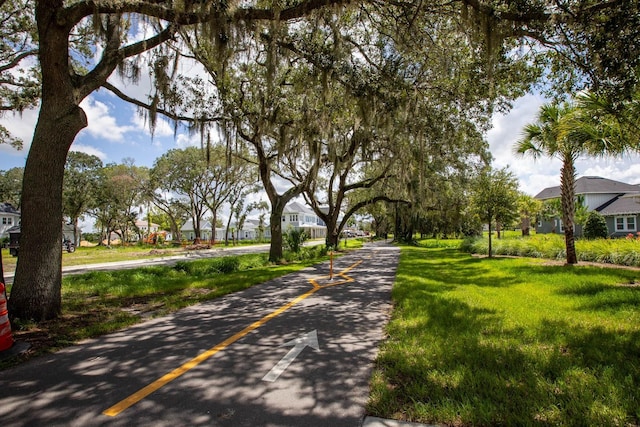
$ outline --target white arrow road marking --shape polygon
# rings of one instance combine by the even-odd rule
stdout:
[[[286,346],[294,346],[266,375],[261,379],[264,381],[273,382],[277,380],[280,375],[284,372],[293,361],[302,351],[307,346],[311,347],[317,351],[319,349],[319,345],[317,335],[317,330],[314,330],[301,336],[284,344]]]

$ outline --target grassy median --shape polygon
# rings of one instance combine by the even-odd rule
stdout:
[[[640,273],[636,271],[586,266],[565,267],[537,259],[489,258],[472,257],[453,248],[404,247],[393,292],[394,312],[387,329],[388,338],[381,348],[373,377],[368,412],[381,417],[449,425],[638,425],[640,420]]]

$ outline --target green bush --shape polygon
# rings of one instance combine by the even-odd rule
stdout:
[[[640,241],[636,239],[599,239],[576,239],[576,250],[579,261],[615,264],[629,266],[640,266]],[[548,234],[514,239],[493,239],[493,250],[495,255],[523,256],[561,260],[566,259],[566,253],[564,239],[561,235]],[[488,239],[484,237],[475,239],[471,238],[464,239],[458,248],[463,252],[487,255],[488,251]]]
[[[290,251],[294,253],[299,253],[303,244],[308,239],[308,235],[304,230],[296,229],[290,229],[283,235],[284,239],[285,247]]]
[[[608,232],[605,218],[602,215],[595,211],[591,211],[588,215],[583,231],[584,237],[588,239],[607,238],[608,236]]]

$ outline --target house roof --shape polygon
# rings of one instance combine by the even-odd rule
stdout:
[[[14,208],[12,204],[6,203],[0,203],[0,212],[3,213],[7,213],[11,214],[20,215],[20,212]]]
[[[576,180],[575,187],[575,194],[620,194],[640,192],[640,186],[636,185],[628,184],[596,176],[585,176]],[[561,194],[560,186],[558,186],[545,188],[533,198],[543,200],[557,198],[559,198]]]
[[[284,209],[283,208],[283,213],[297,213],[316,214],[310,208],[298,202],[294,201],[286,205]]]
[[[135,224],[137,227],[143,227],[148,225],[150,223],[146,220],[137,220],[136,219]],[[152,228],[155,227],[160,227],[160,225],[152,222],[151,221],[150,225]]]
[[[608,204],[603,208],[598,210],[599,213],[605,216],[637,214],[640,213],[640,196],[638,197],[619,197],[615,199],[612,203]]]

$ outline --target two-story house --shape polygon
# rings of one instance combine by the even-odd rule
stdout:
[[[0,203],[0,239],[8,237],[7,231],[11,228],[15,226],[20,225],[20,212],[16,209],[9,203]]]
[[[304,230],[311,239],[322,238],[326,238],[326,225],[315,213],[312,209],[298,202],[293,202],[285,206],[282,217],[282,229],[284,233],[290,228]]]
[[[585,176],[576,180],[575,187],[575,194],[581,200],[587,211],[597,211],[605,217],[610,236],[619,237],[640,231],[639,221],[640,217],[640,186],[625,183],[595,176]],[[560,218],[555,218],[550,221],[539,221],[536,228],[537,233],[548,233],[552,232],[563,233],[564,229]],[[560,198],[560,186],[546,188],[536,195],[535,198],[543,201],[553,199]],[[576,237],[581,235],[581,227],[577,226],[575,231]]]

